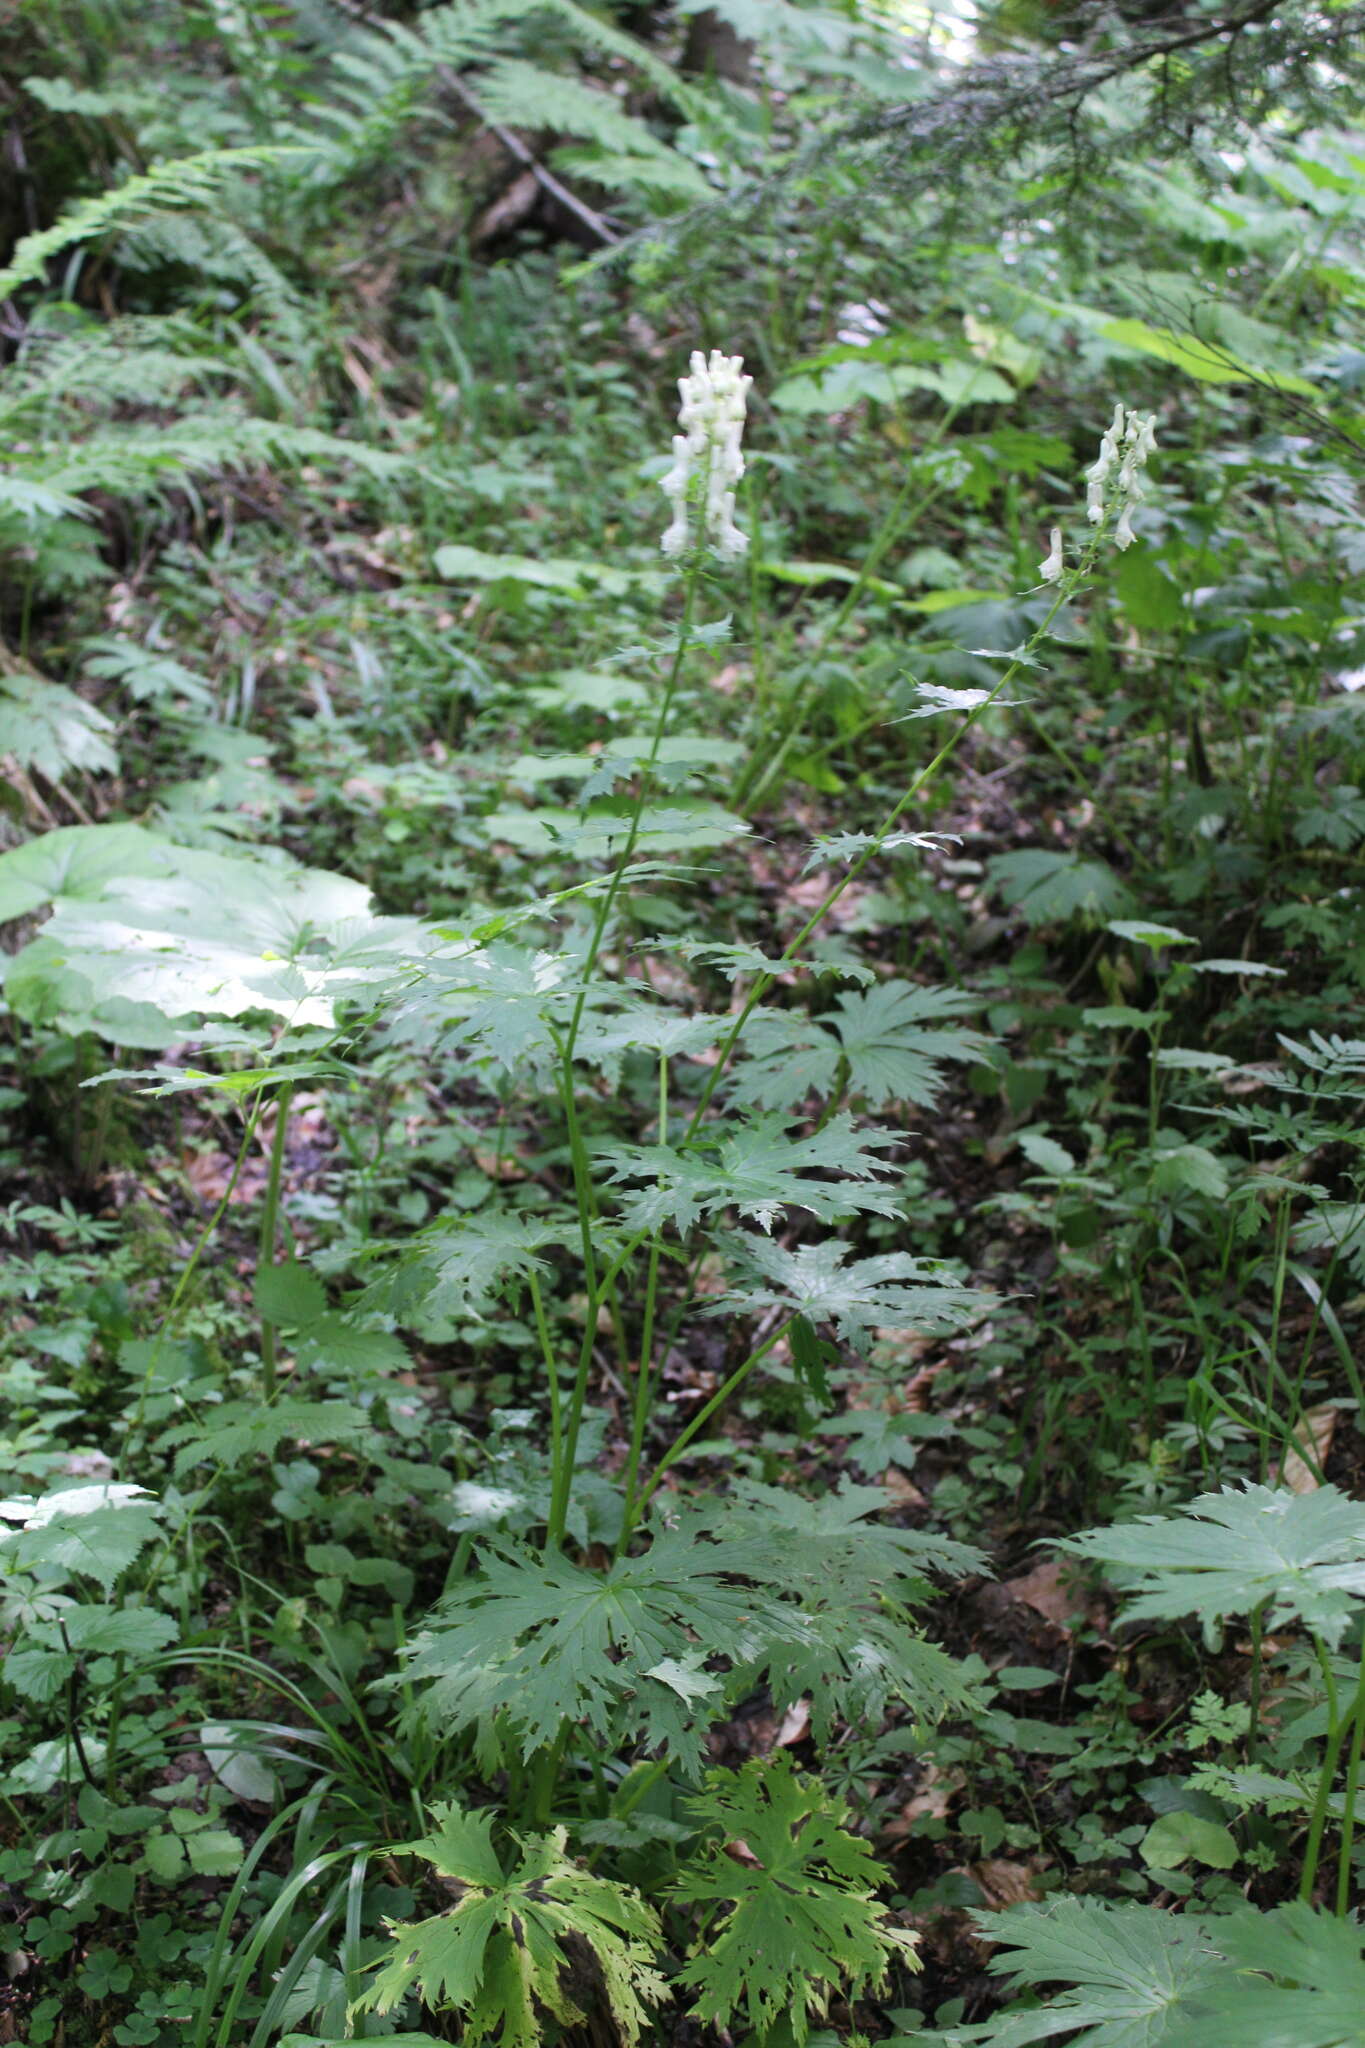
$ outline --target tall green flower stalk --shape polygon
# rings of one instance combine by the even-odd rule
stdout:
[[[611,1301],[616,1278],[644,1246],[649,1250],[625,1487],[625,1515],[618,1550],[623,1551],[661,1480],[696,1435],[779,1342],[789,1325],[767,1334],[675,1441],[648,1481],[642,1479],[645,1439],[659,1377],[653,1355],[662,1240],[659,1229],[638,1230],[601,1265],[593,1237],[596,1207],[589,1160],[577,1114],[573,1067],[575,1045],[604,936],[639,840],[648,793],[693,635],[699,591],[709,555],[735,560],[748,544],[734,526],[734,482],[743,469],[738,447],[748,380],[740,376],[740,361],[714,353],[709,362],[694,354],[691,376],[680,380],[682,433],[674,441],[675,464],[662,483],[675,512],[663,548],[683,561],[683,610],[649,754],[644,763],[622,851],[597,905],[578,993],[567,1030],[558,1039],[561,1099],[567,1126],[582,1237],[587,1302],[575,1378],[566,1407],[552,1383],[552,1479],[545,1547],[563,1545],[599,1314]],[[1087,478],[1091,531],[1068,565],[1062,534],[1055,528],[1039,575],[1055,597],[1027,642],[1008,659],[995,686],[967,707],[958,727],[916,775],[856,857],[770,968],[757,974],[725,1037],[679,1142],[683,1147],[699,1142],[704,1120],[751,1016],[780,976],[794,964],[845,893],[888,847],[926,838],[911,826],[911,808],[978,722],[1009,688],[1037,667],[1035,656],[1058,614],[1082,587],[1105,543],[1128,545],[1131,512],[1142,491],[1137,477],[1155,443],[1152,420],[1118,408]],[[660,1129],[669,1121],[667,1066],[660,1062]],[[556,1380],[548,1330],[537,1320],[551,1382]]]
[[[681,1141],[684,1147],[697,1141],[708,1110],[752,1014],[781,975],[795,963],[844,894],[889,844],[924,836],[906,829],[911,808],[973,727],[1010,686],[1036,667],[1035,654],[1058,614],[1083,585],[1106,541],[1124,547],[1131,541],[1130,512],[1143,493],[1137,476],[1155,443],[1153,420],[1119,407],[1103,439],[1099,459],[1087,474],[1091,534],[1068,568],[1061,528],[1052,529],[1048,555],[1040,565],[1040,579],[1054,590],[1053,602],[1025,645],[1010,658],[993,689],[970,707],[954,732],[915,776],[862,850],[770,968],[757,974],[710,1070]],[[643,1487],[640,1477],[646,1427],[656,1383],[654,1360],[644,1345],[639,1359],[632,1433],[625,1474],[626,1510],[617,1552],[623,1551],[663,1476],[705,1424],[738,1389],[787,1332],[791,1319],[770,1335],[733,1372],[690,1422]],[[660,1243],[656,1232],[649,1252],[649,1290],[643,1329],[652,1338]],[[590,1294],[584,1353],[590,1355],[591,1335],[603,1296]],[[611,1278],[645,1238],[642,1232],[612,1261]]]
[[[597,1209],[589,1159],[577,1110],[574,1056],[589,991],[609,923],[638,845],[655,770],[694,635],[699,593],[709,557],[735,562],[747,551],[748,540],[735,524],[735,488],[744,471],[741,444],[750,378],[742,374],[742,359],[713,351],[709,360],[694,352],[688,375],[679,380],[681,432],[673,438],[673,466],[661,482],[673,514],[661,543],[664,554],[681,562],[683,578],[682,612],[648,754],[641,769],[624,842],[607,886],[598,896],[577,995],[567,1029],[558,1037],[559,1091],[569,1144],[589,1302],[573,1386],[564,1409],[543,1315],[537,1321],[551,1382],[552,1424],[552,1476],[545,1546],[555,1549],[563,1543],[599,1312],[608,1302],[624,1257],[619,1257],[600,1275],[593,1233]],[[657,1241],[650,1255],[636,1406],[636,1431],[643,1442],[648,1353],[652,1341],[659,1266]],[[667,1069],[661,1082],[661,1122],[666,1120]]]

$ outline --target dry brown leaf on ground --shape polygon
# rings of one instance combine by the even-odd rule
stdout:
[[[474,1163],[482,1173],[490,1179],[500,1182],[517,1181],[526,1179],[526,1169],[513,1157],[483,1149],[476,1149],[473,1154]]]
[[[1030,1865],[997,1858],[988,1858],[967,1866],[967,1873],[982,1891],[985,1905],[989,1910],[1001,1910],[1020,1903],[1038,1900],[1042,1895],[1037,1885],[1035,1869]]]
[[[1305,1411],[1294,1434],[1295,1448],[1291,1448],[1278,1468],[1272,1468],[1272,1478],[1299,1496],[1312,1492],[1322,1483],[1319,1475],[1324,1469],[1331,1450],[1338,1418],[1338,1409],[1333,1405],[1324,1405]]]
[[[740,684],[748,681],[751,671],[739,664],[731,663],[723,666],[712,676],[710,685],[712,689],[723,695],[733,696]]]
[[[767,1756],[776,1748],[792,1746],[804,1740],[809,1731],[811,1711],[810,1702],[803,1697],[787,1708],[779,1720],[771,1714],[755,1714],[743,1723],[744,1742],[751,1755]]]
[[[809,1700],[802,1698],[793,1703],[784,1713],[776,1733],[774,1747],[791,1746],[803,1740],[809,1731],[811,1715],[811,1706]]]
[[[935,1381],[948,1367],[949,1361],[943,1358],[914,1372],[905,1385],[903,1391],[903,1406],[905,1411],[911,1413],[927,1412],[929,1408],[929,1397]]]
[[[1082,1604],[1071,1590],[1063,1585],[1063,1577],[1069,1568],[1059,1561],[1048,1560],[1040,1564],[1027,1574],[1002,1582],[1002,1590],[1013,1598],[1023,1602],[1058,1627],[1068,1631],[1069,1617],[1082,1611]]]
[[[931,1763],[924,1767],[919,1788],[901,1808],[896,1816],[888,1820],[881,1831],[884,1838],[891,1841],[900,1840],[914,1832],[916,1822],[922,1819],[945,1819],[954,1801],[966,1784],[965,1774],[955,1769],[942,1769]]]
[[[214,1205],[221,1201],[228,1190],[236,1163],[234,1156],[222,1152],[190,1152],[181,1162],[186,1180],[203,1203]],[[231,1195],[231,1202],[235,1205],[257,1202],[263,1196],[267,1174],[265,1162],[248,1159],[244,1164]]]
[[[921,1510],[928,1506],[926,1495],[893,1463],[885,1470],[882,1483],[891,1503],[899,1510]]]

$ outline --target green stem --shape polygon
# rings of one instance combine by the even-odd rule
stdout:
[[[532,1775],[529,1796],[532,1824],[543,1829],[549,1822],[553,1813],[554,1795],[569,1731],[569,1722],[563,1722],[553,1742],[538,1754]]]
[[[1362,1754],[1365,1743],[1365,1633],[1363,1631],[1356,1692],[1351,1717],[1352,1732],[1346,1774],[1343,1815],[1338,1855],[1337,1889],[1335,1909],[1337,1918],[1345,1918],[1349,1907],[1352,1847]]]
[[[669,1769],[672,1759],[667,1754],[639,1769],[634,1784],[615,1802],[612,1812],[615,1819],[624,1819],[635,1809],[645,1795]]]
[[[648,1483],[640,1494],[625,1534],[627,1539],[639,1521],[663,1478],[708,1421],[727,1402],[743,1381],[788,1332],[797,1318],[793,1315],[780,1324],[773,1334],[738,1367],[684,1428],[655,1469]]]
[[[1313,1641],[1324,1680],[1328,1703],[1328,1733],[1314,1801],[1299,1891],[1300,1900],[1311,1905],[1323,1837],[1331,1786],[1335,1773],[1346,1725],[1339,1714],[1336,1686],[1329,1657],[1320,1639],[1314,1636]]]
[[[258,1271],[263,1274],[273,1268],[289,1113],[294,1084],[287,1082],[280,1087],[276,1099],[276,1116],[272,1139],[258,1258]],[[276,1389],[277,1359],[275,1324],[263,1313],[261,1325],[262,1364],[264,1388],[267,1399],[272,1398]]]
[[[595,1203],[590,1166],[577,1115],[572,1061],[590,984],[613,907],[639,839],[646,800],[688,649],[704,557],[700,550],[694,555],[686,580],[682,618],[648,756],[642,769],[625,844],[607,888],[598,902],[573,1012],[563,1041],[557,1041],[560,1069],[560,1089],[567,1125],[588,1292],[587,1318],[558,1461],[553,1472],[546,1549],[562,1546],[572,1488],[572,1480],[587,1391],[598,1310],[626,1255],[613,1262],[606,1279],[599,1283],[592,1237]]]
[[[1249,1629],[1251,1662],[1248,1705],[1248,1725],[1246,1739],[1246,1756],[1249,1763],[1254,1760],[1258,1739],[1263,1679],[1262,1668],[1263,1626],[1265,1607],[1263,1603],[1252,1610],[1249,1619]]]
[[[538,1277],[533,1270],[527,1275],[534,1319],[546,1370],[550,1407],[551,1441],[551,1474],[558,1474],[562,1457],[562,1427],[561,1398],[556,1357],[545,1311]]]
[[[201,1233],[173,1291],[155,1340],[139,1392],[137,1404],[120,1451],[114,1475],[121,1479],[126,1477],[125,1464],[140,1434],[146,1402],[165,1337],[173,1326],[180,1305],[204,1251],[232,1198],[255,1136],[264,1104],[264,1090],[258,1090],[244,1130],[242,1141],[224,1191]]]
[[[622,1533],[617,1548],[618,1557],[622,1554],[631,1528],[652,1390],[652,1366],[658,1279],[661,1249],[657,1231],[650,1245],[644,1311],[640,1339],[631,1438],[626,1471],[625,1506]],[[668,1124],[668,1059],[661,1055],[659,1075],[658,1144],[666,1145]]]
[[[624,1259],[616,1261],[599,1284],[592,1242],[593,1209],[591,1199],[590,1170],[573,1099],[571,1069],[561,1053],[564,1099],[582,1238],[587,1294],[584,1326],[575,1376],[569,1402],[567,1426],[561,1433],[558,1457],[553,1469],[545,1548],[561,1548],[565,1532],[582,1417],[584,1410],[599,1312]]]
[[[1269,1469],[1271,1432],[1274,1422],[1274,1390],[1276,1378],[1279,1374],[1278,1347],[1285,1286],[1290,1217],[1289,1203],[1282,1192],[1276,1217],[1271,1323],[1267,1344],[1267,1377],[1265,1397],[1265,1422],[1261,1437],[1260,1478],[1264,1483]],[[1284,1427],[1285,1441],[1292,1441],[1291,1434],[1299,1418],[1291,1412]]]

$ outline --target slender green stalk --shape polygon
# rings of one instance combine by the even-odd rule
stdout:
[[[276,1115],[271,1147],[264,1209],[261,1224],[258,1271],[265,1274],[274,1264],[289,1111],[294,1085],[287,1081],[279,1089],[276,1100]],[[266,1397],[271,1398],[276,1390],[277,1358],[275,1324],[263,1313],[261,1323],[262,1372]]]
[[[1289,1203],[1281,1192],[1276,1216],[1271,1324],[1267,1345],[1267,1378],[1265,1396],[1265,1423],[1260,1442],[1260,1478],[1264,1482],[1269,1468],[1271,1433],[1275,1420],[1273,1401],[1275,1378],[1281,1375],[1278,1358],[1278,1346],[1285,1286],[1290,1219]],[[1299,1417],[1291,1413],[1285,1424],[1286,1436],[1292,1431]]]
[[[554,1473],[545,1547],[558,1548],[563,1541],[590,1370],[597,1315],[624,1257],[612,1263],[606,1280],[599,1282],[592,1237],[595,1203],[590,1164],[577,1114],[573,1059],[588,992],[611,914],[639,838],[645,805],[690,642],[704,559],[703,550],[694,552],[685,583],[683,612],[648,756],[642,768],[625,843],[607,888],[598,900],[579,987],[567,1031],[556,1041],[560,1068],[560,1092],[566,1118],[588,1293],[588,1305],[583,1340]]]
[[[551,1473],[559,1472],[562,1453],[562,1414],[557,1362],[545,1311],[538,1277],[533,1269],[527,1277],[534,1319],[545,1365],[550,1406],[551,1446]]]
[[[1034,646],[1044,637],[1057,613],[1068,600],[1093,559],[1101,536],[1097,533],[1076,571],[1062,582],[1051,606],[1024,649],[1008,664],[990,695],[969,712],[959,728],[914,778],[866,848],[799,931],[773,968],[758,975],[721,1048],[683,1135],[684,1146],[693,1140],[747,1021],[781,971],[796,958],[810,936],[883,845],[917,794],[943,765],[978,718],[1027,664]],[[633,1434],[630,1494],[618,1554],[623,1551],[665,1472],[709,1418],[780,1337],[789,1323],[739,1368],[678,1437],[642,1492],[635,1494],[638,1455]],[[637,1386],[637,1418],[641,1413],[641,1392]]]
[[[1365,1631],[1363,1631],[1356,1690],[1351,1712],[1351,1741],[1348,1756],[1342,1825],[1338,1853],[1337,1886],[1335,1908],[1337,1918],[1346,1918],[1350,1900],[1351,1858],[1362,1755],[1365,1744]]]
[[[1331,1788],[1340,1754],[1346,1724],[1339,1711],[1336,1683],[1329,1657],[1321,1640],[1316,1635],[1312,1638],[1324,1681],[1328,1705],[1328,1732],[1312,1810],[1299,1891],[1301,1901],[1311,1904],[1319,1860]]]
[[[644,1310],[640,1337],[630,1446],[627,1458],[623,1530],[617,1548],[618,1557],[623,1552],[631,1524],[652,1390],[652,1365],[658,1281],[661,1251],[659,1236],[656,1232],[650,1244]],[[661,1055],[659,1075],[658,1141],[661,1146],[667,1142],[668,1114],[668,1060]]]
[[[1251,1660],[1248,1705],[1248,1724],[1245,1742],[1245,1751],[1248,1762],[1254,1761],[1258,1747],[1263,1679],[1262,1665],[1265,1603],[1253,1608],[1249,1618],[1250,1656]]]
[[[85,1784],[94,1789],[98,1790],[84,1746],[79,1725],[79,1662],[75,1655],[64,1623],[59,1618],[58,1627],[64,1650],[72,1660],[73,1668],[64,1685],[64,1723],[65,1757],[68,1762],[73,1749]]]
[[[612,910],[639,837],[652,774],[666,733],[673,699],[691,643],[691,633],[704,555],[699,550],[694,556],[688,572],[684,593],[684,606],[674,653],[664,690],[648,756],[641,771],[635,803],[632,808],[625,846],[619,856],[608,888],[598,901],[588,950],[581,972],[580,986],[563,1047],[563,1061],[571,1063],[580,1027],[588,990]]]
[[[553,1812],[554,1796],[569,1735],[571,1723],[564,1721],[554,1741],[537,1754],[528,1789],[529,1816],[533,1825],[542,1828],[548,1824]]]
[[[155,1339],[139,1391],[137,1404],[116,1460],[114,1477],[125,1479],[127,1460],[139,1437],[147,1399],[163,1342],[174,1324],[180,1305],[203,1254],[231,1200],[252,1145],[264,1106],[264,1090],[258,1090],[246,1124],[240,1146],[224,1191],[202,1231],[178,1279]]]
[[[798,1317],[794,1315],[785,1320],[726,1380],[679,1434],[654,1470],[648,1483],[641,1492],[625,1533],[626,1539],[638,1523],[664,1476],[715,1413],[723,1407],[746,1378],[786,1335]]]

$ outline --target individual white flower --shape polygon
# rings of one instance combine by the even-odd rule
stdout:
[[[1061,527],[1053,526],[1050,535],[1050,550],[1048,555],[1040,565],[1040,577],[1044,582],[1054,583],[1060,580],[1064,567],[1062,532]]]
[[[692,353],[689,374],[679,380],[680,399],[679,422],[684,431],[673,439],[674,464],[660,483],[672,507],[672,519],[660,543],[665,554],[678,557],[695,541],[729,560],[743,555],[749,543],[734,521],[735,487],[745,471],[741,443],[751,377],[742,374],[742,359],[713,350],[708,361],[699,351]]]

